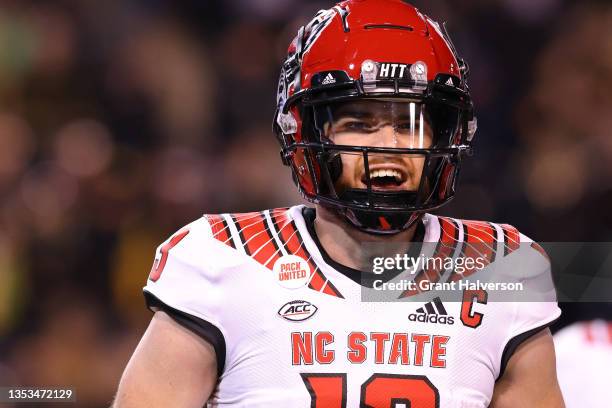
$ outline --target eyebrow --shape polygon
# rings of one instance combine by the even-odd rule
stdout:
[[[374,113],[366,110],[360,110],[357,108],[341,108],[331,114],[334,116],[339,117],[349,116],[351,117],[362,118],[368,118],[376,116]]]
[[[373,112],[348,109],[346,110],[340,110],[333,114],[335,120],[342,118],[349,117],[361,119],[369,119],[382,116]],[[392,120],[399,121],[407,121],[411,120],[410,114],[400,114]],[[415,123],[420,123],[420,119],[417,115],[415,118]],[[427,120],[424,121],[427,122]]]

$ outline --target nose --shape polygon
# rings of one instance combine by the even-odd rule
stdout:
[[[385,124],[373,133],[373,138],[370,145],[376,147],[401,148],[424,148],[431,145],[431,137],[422,127],[418,127],[410,129],[398,128],[391,124]]]
[[[388,147],[392,148],[394,147],[398,147],[398,137],[395,128],[391,124],[387,124],[383,126],[374,134],[375,138],[373,146],[378,147]]]

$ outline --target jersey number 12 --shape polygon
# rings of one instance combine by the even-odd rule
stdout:
[[[413,375],[385,374],[375,373],[361,386],[360,403],[360,408],[393,408],[397,407],[424,408],[439,408],[439,393],[437,389],[425,376]],[[346,408],[347,400],[347,378],[345,373],[301,373],[302,378],[311,396],[311,408]]]

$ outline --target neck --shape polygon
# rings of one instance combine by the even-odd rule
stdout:
[[[341,264],[354,269],[365,271],[371,270],[373,258],[379,256],[394,257],[398,248],[407,249],[413,240],[418,223],[414,223],[411,227],[399,233],[391,235],[376,235],[366,233],[356,228],[335,212],[317,204],[314,226],[317,236],[324,249],[333,260]]]

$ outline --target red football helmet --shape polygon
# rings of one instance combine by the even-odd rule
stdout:
[[[399,0],[347,0],[328,10],[322,10],[305,26],[301,27],[290,46],[280,74],[274,130],[281,145],[282,162],[291,168],[296,185],[307,200],[335,209],[348,219],[353,225],[369,233],[396,233],[411,226],[424,211],[436,208],[446,203],[453,197],[461,160],[471,149],[471,143],[476,127],[473,106],[466,83],[467,65],[457,54],[445,29],[411,5]],[[394,132],[411,132],[422,143],[389,146],[336,143],[329,133],[341,105],[361,101],[381,102],[381,112],[389,112]],[[378,178],[393,175],[401,182],[402,174],[374,172],[372,164],[381,158],[391,161],[403,156],[419,157],[422,165],[418,187],[400,190],[377,187]],[[342,160],[348,155],[358,155],[364,174],[362,188],[340,188],[337,182],[343,170]],[[373,132],[381,126],[365,124],[360,127],[360,132]],[[426,121],[430,143],[423,144],[423,125]]]

